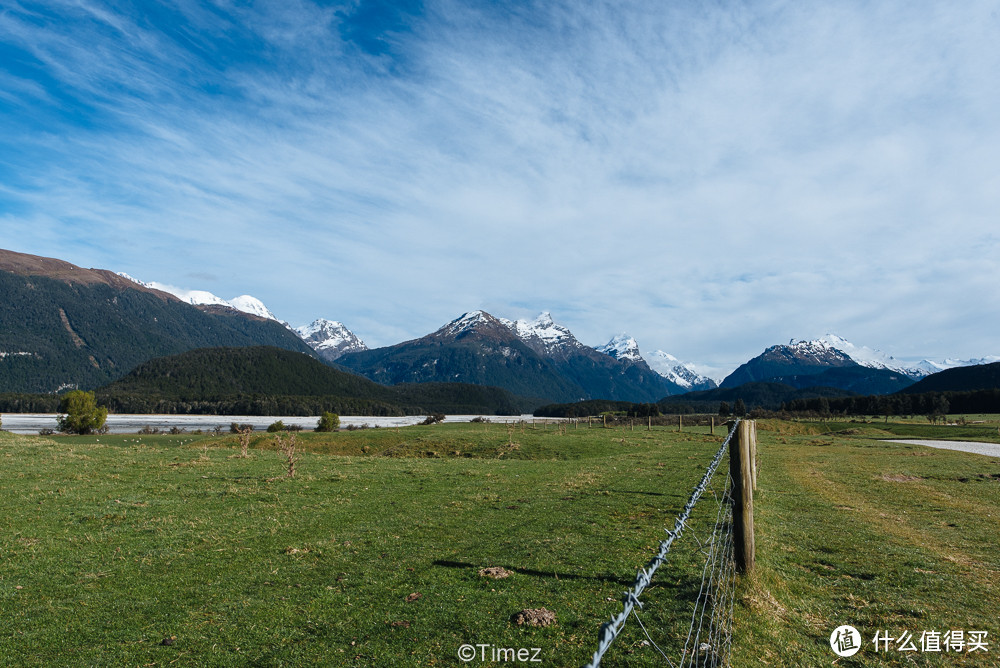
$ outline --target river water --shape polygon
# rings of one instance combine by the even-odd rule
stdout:
[[[310,431],[317,426],[319,417],[283,416],[190,415],[159,415],[113,414],[108,416],[106,423],[110,433],[135,433],[146,426],[168,432],[173,426],[188,432],[199,430],[210,431],[219,425],[228,433],[231,423],[250,424],[257,430],[264,430],[276,420],[281,420],[286,426],[295,425]],[[35,434],[44,429],[57,430],[57,414],[2,414],[2,429],[19,434]],[[351,426],[388,427],[407,426],[422,423],[426,415],[397,417],[340,416],[341,428]],[[525,421],[534,422],[536,418],[530,415],[516,416],[481,416],[493,422],[501,423]],[[451,415],[446,417],[445,422],[469,422],[479,416],[471,415]],[[542,422],[558,422],[553,418],[537,419]]]

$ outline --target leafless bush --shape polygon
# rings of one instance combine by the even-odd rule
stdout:
[[[446,418],[445,414],[441,413],[433,413],[426,416],[425,420],[420,423],[422,425],[431,425],[443,422]]]
[[[249,451],[250,440],[253,432],[253,428],[244,428],[238,431],[238,438],[240,446],[240,458],[248,458],[249,456],[248,449]]]
[[[296,452],[296,443],[297,433],[287,433],[286,437],[280,433],[276,433],[275,439],[277,450],[285,456],[287,465],[287,477],[295,477],[295,466],[299,457]]]

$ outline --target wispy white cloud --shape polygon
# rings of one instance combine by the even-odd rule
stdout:
[[[192,273],[210,272],[219,284],[187,287],[258,295],[282,318],[300,323],[321,315],[342,320],[376,345],[419,336],[465,310],[487,306],[509,316],[545,308],[594,345],[627,328],[646,349],[660,348],[695,361],[737,363],[778,341],[832,332],[896,354],[975,356],[992,354],[998,299],[988,285],[997,277],[995,226],[1000,194],[998,21],[991,4],[847,3],[819,7],[800,3],[525,3],[495,7],[441,0],[381,17],[362,16],[358,5],[184,3],[154,16],[141,4],[126,8],[91,2],[19,4],[0,14],[0,42],[22,55],[1,75],[0,118],[21,131],[0,132],[0,215],[10,247],[177,284]]]

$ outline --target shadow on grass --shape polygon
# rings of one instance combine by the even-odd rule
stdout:
[[[677,496],[673,494],[669,495],[665,493],[660,492],[640,491],[620,490],[614,489],[608,489],[603,491],[610,492],[616,494],[631,494],[640,495],[663,496]]]
[[[533,569],[514,567],[503,565],[506,569],[520,574],[537,577],[571,580],[589,580],[614,583],[629,586],[635,582],[633,578],[627,579],[604,575],[585,575],[573,573],[561,573],[554,571],[541,571]],[[449,568],[478,570],[483,567],[471,563],[445,560],[435,560],[432,565]]]

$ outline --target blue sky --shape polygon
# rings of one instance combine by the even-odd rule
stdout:
[[[996,2],[542,2],[132,2],[10,2],[0,10],[0,246],[229,297],[251,293],[295,326],[320,317],[341,320],[373,346],[421,336],[466,311],[480,308],[513,319],[548,310],[587,344],[599,345],[625,330],[646,350],[661,349],[687,360],[731,368],[775,343],[833,333],[902,358],[998,355],[1000,223],[1000,22]]]

